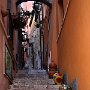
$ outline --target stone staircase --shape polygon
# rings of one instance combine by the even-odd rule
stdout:
[[[54,85],[54,81],[51,79],[49,79],[47,74],[45,70],[32,70],[31,73],[27,73],[27,71],[25,70],[19,70],[18,73],[17,72],[15,79],[14,77],[13,84],[9,86],[11,87],[7,90],[59,90],[59,89],[61,85]]]

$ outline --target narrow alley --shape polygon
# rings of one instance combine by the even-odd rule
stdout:
[[[90,69],[89,71],[90,65],[90,6],[89,4],[90,0],[0,0],[0,90],[90,90]]]
[[[60,76],[58,71],[57,70],[57,65],[55,63],[51,63],[49,60],[49,64],[48,62],[45,63],[48,63],[47,67],[45,69],[44,60],[44,49],[43,47],[44,37],[43,35],[44,33],[42,29],[43,26],[42,21],[43,17],[43,13],[42,6],[43,8],[42,2],[30,1],[32,2],[28,2],[20,3],[20,5],[18,5],[19,14],[19,18],[21,18],[22,19],[18,22],[21,22],[20,26],[22,27],[18,28],[21,30],[21,34],[18,34],[23,36],[19,36],[20,41],[19,39],[18,55],[19,53],[18,57],[19,57],[17,65],[17,72],[15,76],[14,76],[10,86],[9,84],[9,86],[8,90],[66,90],[64,89],[70,90],[69,86],[67,84],[65,89],[64,83],[62,83],[62,76]],[[54,78],[54,77],[58,79],[56,81],[59,83],[57,84],[55,83]],[[54,73],[56,75],[54,76],[53,75]],[[52,64],[50,67],[50,63]],[[17,3],[19,3],[18,0]],[[55,66],[55,71],[54,69]],[[48,4],[50,4],[49,2]],[[21,39],[22,37],[22,41]],[[52,79],[51,77],[52,76]]]

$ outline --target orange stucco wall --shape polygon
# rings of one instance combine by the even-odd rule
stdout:
[[[48,39],[48,23],[47,18],[45,18],[43,23],[44,31],[44,65],[47,65],[48,59],[47,51]]]
[[[0,90],[7,90],[9,83],[8,79],[4,76],[4,70],[5,66],[4,68],[5,62],[4,61],[5,59],[4,54],[5,56],[4,48],[3,43],[4,45],[4,36],[3,27],[1,21],[2,21],[1,10],[3,6],[1,6],[2,4],[1,0],[0,1]],[[3,7],[3,9],[4,9],[4,8]]]
[[[15,64],[16,62],[17,64],[16,55],[18,51],[18,30],[14,29],[13,30],[13,52]],[[16,15],[17,14],[16,7],[16,0],[13,0],[12,3],[12,12],[11,10],[12,15]],[[17,71],[15,67],[14,73],[13,71],[14,75],[15,76]],[[16,68],[16,65],[15,66]]]
[[[56,19],[57,15],[56,12],[57,12],[56,8],[57,10],[57,2],[56,4],[57,0],[53,1],[55,0],[52,0],[52,8],[50,12],[51,13],[50,16],[50,25],[49,38],[49,51],[51,51],[51,59],[57,64],[58,64],[57,59],[58,59],[57,54],[57,41],[56,43],[57,35],[57,23],[56,25],[57,21]]]
[[[5,52],[3,52],[4,47],[3,44],[3,34],[2,30],[3,30],[0,22],[0,90],[7,90],[9,84],[8,80],[4,75],[4,67],[5,61],[4,63],[5,57],[4,59]]]
[[[78,81],[78,90],[90,90],[90,81],[89,83],[90,77],[90,69],[89,71],[90,65],[90,7],[89,3],[90,1],[88,0],[71,0],[68,10],[64,25],[63,24],[63,28],[60,36],[57,43],[58,45],[58,51],[59,63],[59,67],[62,68],[62,71],[67,73],[68,75],[69,82],[74,79],[76,78]]]
[[[0,0],[0,90],[7,90],[10,82],[9,81],[7,77],[5,75],[5,42],[10,50],[10,46],[9,46],[7,38],[8,38],[7,31],[7,15],[6,17],[2,17],[1,10],[5,10],[6,12],[7,8],[7,0]],[[15,11],[14,8],[13,8],[13,11]],[[13,0],[14,2],[16,1],[14,0]],[[12,6],[14,7],[15,5]],[[13,52],[12,51],[12,53],[13,53]]]
[[[51,59],[52,60],[58,65],[57,49],[57,41],[56,43],[57,35],[57,28],[58,28],[56,23],[58,23],[58,19],[56,20],[57,15],[56,11],[57,13],[57,0],[52,0],[52,8],[46,7],[48,6],[43,6],[44,9],[45,7],[46,12],[45,10],[46,14],[46,15],[43,21],[44,35],[44,52],[47,52],[46,51],[47,48],[48,50],[47,51],[48,51],[47,54],[48,53],[46,57],[46,53],[45,53],[44,56],[44,60],[46,64],[48,63],[48,59],[51,58]],[[49,26],[48,20],[49,18],[50,24],[50,30],[48,30],[48,24]],[[50,18],[49,15],[49,10],[50,12]],[[51,53],[51,57],[50,56],[50,51]],[[44,11],[42,12],[44,13]],[[42,15],[44,16],[44,14]],[[46,47],[48,46],[48,48]]]
[[[67,5],[69,0],[63,0],[63,5],[64,13],[65,13]]]

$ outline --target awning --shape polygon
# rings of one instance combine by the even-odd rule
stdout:
[[[16,6],[17,6],[23,2],[32,1],[41,2],[45,4],[50,7],[51,7],[51,3],[47,0],[19,0],[16,2]]]

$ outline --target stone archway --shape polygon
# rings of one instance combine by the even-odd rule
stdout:
[[[50,7],[51,7],[51,3],[47,0],[19,0],[16,2],[16,6],[17,6],[23,2],[32,1],[40,2],[45,4]]]

